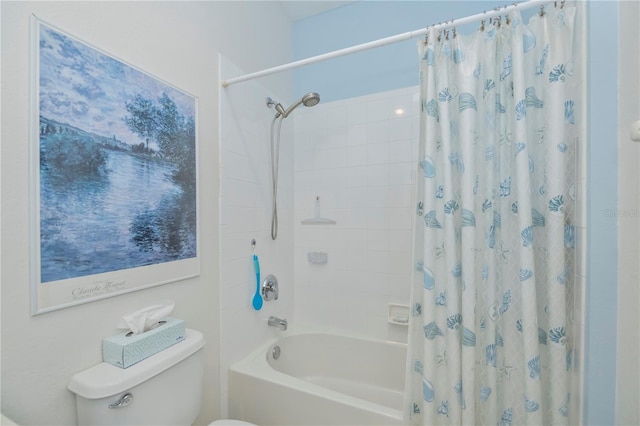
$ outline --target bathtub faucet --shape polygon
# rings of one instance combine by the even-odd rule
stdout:
[[[282,319],[272,316],[271,315],[268,319],[268,325],[270,326],[277,327],[284,331],[288,330],[287,329],[288,323],[286,319]]]

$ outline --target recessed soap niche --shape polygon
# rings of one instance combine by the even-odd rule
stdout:
[[[409,320],[409,306],[405,305],[393,304],[389,304],[388,311],[388,323],[398,325],[404,326],[408,326]]]

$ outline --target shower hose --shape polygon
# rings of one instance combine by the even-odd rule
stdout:
[[[272,209],[271,236],[272,240],[276,240],[278,233],[278,222],[277,199],[278,176],[279,162],[279,151],[281,127],[284,116],[275,116],[271,124],[270,141],[271,178],[272,186]],[[277,132],[274,136],[274,130],[276,122],[278,122],[277,128]]]

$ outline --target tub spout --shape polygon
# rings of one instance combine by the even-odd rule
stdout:
[[[288,323],[286,319],[282,319],[272,316],[271,315],[268,319],[268,325],[270,326],[277,327],[284,331],[288,330],[287,329]]]

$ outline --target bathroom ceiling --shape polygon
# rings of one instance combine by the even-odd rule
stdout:
[[[301,0],[293,1],[281,0],[280,2],[286,13],[292,21],[302,19],[325,12],[332,9],[337,8],[350,3],[354,1],[311,1]]]

